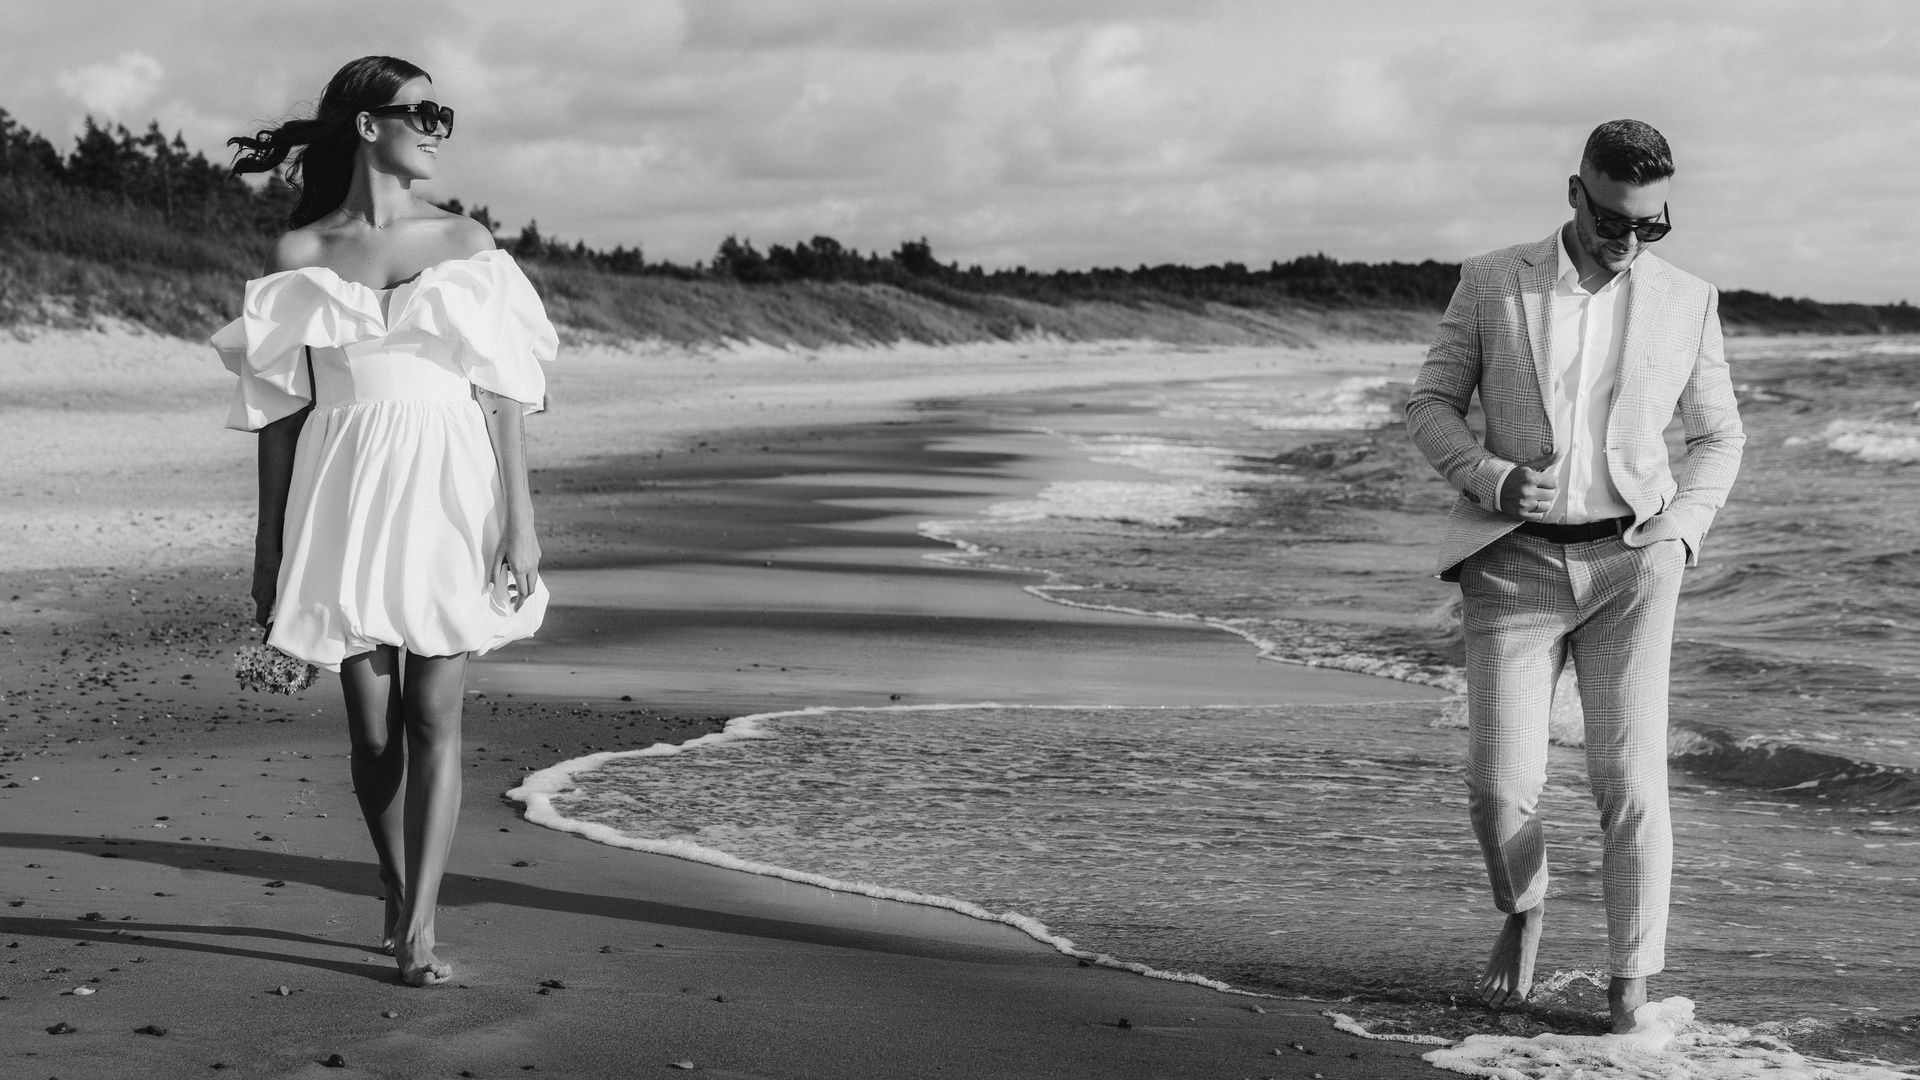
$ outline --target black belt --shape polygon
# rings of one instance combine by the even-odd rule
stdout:
[[[1588,542],[1619,537],[1633,522],[1631,515],[1623,517],[1576,524],[1552,524],[1528,521],[1521,523],[1515,531],[1560,544]]]

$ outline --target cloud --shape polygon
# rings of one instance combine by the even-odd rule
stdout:
[[[1205,19],[1223,8],[1219,0],[970,0],[961,4],[948,0],[698,0],[690,5],[687,43],[693,50],[744,51],[837,49],[922,52],[965,51],[989,46],[1009,36],[1130,20],[1149,20],[1185,23]]]
[[[129,50],[110,62],[93,64],[59,73],[58,84],[64,92],[79,102],[92,114],[123,122],[137,122],[140,118],[134,114],[148,105],[158,90],[165,74],[162,64],[144,52]]]
[[[388,52],[421,62],[462,117],[435,193],[485,205],[516,225],[537,216],[545,233],[602,245],[643,243],[651,256],[700,261],[730,231],[767,245],[826,233],[867,250],[925,234],[943,259],[1035,267],[1283,259],[1318,250],[1343,259],[1450,259],[1547,234],[1564,216],[1563,180],[1593,124],[1623,115],[1649,120],[1669,135],[1680,167],[1665,255],[1723,285],[1831,299],[1920,300],[1920,216],[1911,213],[1910,178],[1920,171],[1920,25],[1905,15],[1911,0],[1861,0],[1839,7],[1774,0],[1572,0],[1546,9],[1531,0],[1352,0],[1338,5],[1219,0],[577,0],[529,8],[517,0],[339,0],[320,8],[152,0],[105,21],[91,0],[13,5],[0,46],[0,107],[59,142],[89,110],[136,126],[155,116],[210,153],[225,136],[308,108],[338,65],[362,53]]]

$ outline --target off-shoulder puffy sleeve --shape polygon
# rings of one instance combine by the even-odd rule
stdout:
[[[475,386],[522,403],[530,413],[544,406],[546,383],[542,364],[553,362],[557,352],[557,335],[532,284],[508,253],[493,249],[469,258],[440,265],[413,298],[414,310],[407,316],[419,329],[454,342],[460,367]]]
[[[340,346],[360,340],[371,331],[367,311],[354,309],[342,296],[336,280],[308,269],[277,273],[247,282],[241,317],[217,331],[210,340],[225,367],[238,377],[226,422],[227,428],[254,432],[305,407],[313,396],[304,356],[307,346]]]

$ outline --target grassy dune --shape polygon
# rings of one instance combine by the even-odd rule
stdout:
[[[1142,339],[1184,344],[1300,343],[1332,336],[1366,339],[1416,339],[1429,333],[1433,313],[1393,308],[1337,309],[1279,298],[1270,306],[1255,308],[1169,296],[1164,300],[1049,302],[938,287],[910,290],[890,285],[803,281],[748,285],[730,279],[621,274],[530,260],[526,265],[557,323],[574,334],[611,339],[659,340],[684,345],[746,340],[801,347],[905,341],[939,344],[1049,335],[1071,340]],[[124,206],[94,194],[0,181],[0,327],[86,327],[117,319],[176,336],[202,337],[235,315],[243,282],[259,272],[267,241],[249,230],[215,233],[171,227],[148,209]]]
[[[1131,285],[1110,294],[1033,296],[979,288],[958,288],[932,277],[898,284],[800,280],[749,284],[720,275],[618,273],[537,258],[524,261],[564,333],[595,339],[655,340],[684,345],[753,340],[786,347],[910,342],[945,344],[1045,335],[1068,340],[1151,340],[1190,345],[1302,344],[1330,339],[1420,341],[1429,337],[1440,312],[1431,305],[1309,299],[1240,288],[1222,291],[1224,299]],[[203,337],[236,314],[243,282],[258,272],[268,240],[253,227],[219,228],[171,224],[155,211],[95,192],[0,178],[0,327],[87,327],[118,319],[182,338]],[[1831,305],[1738,291],[1726,293],[1722,310],[1729,332],[1920,333],[1920,310],[1904,305]]]
[[[556,322],[573,331],[619,338],[650,338],[688,345],[740,339],[803,347],[907,341],[946,344],[1046,335],[1072,340],[1140,339],[1182,344],[1302,344],[1332,336],[1370,340],[1412,340],[1429,334],[1433,314],[1399,309],[1329,310],[1291,301],[1255,309],[1212,303],[1087,301],[1053,304],[1013,297],[942,290],[943,296],[881,284],[801,282],[751,286],[723,279],[699,280],[623,275],[535,264],[527,267]]]

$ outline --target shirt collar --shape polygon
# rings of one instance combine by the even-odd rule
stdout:
[[[1564,229],[1556,231],[1559,272],[1555,283],[1559,291],[1565,294],[1579,293],[1579,276],[1578,265],[1573,258],[1565,242]],[[1632,270],[1631,264],[1627,270],[1617,274],[1605,285],[1593,295],[1598,295],[1612,289],[1623,287]]]

